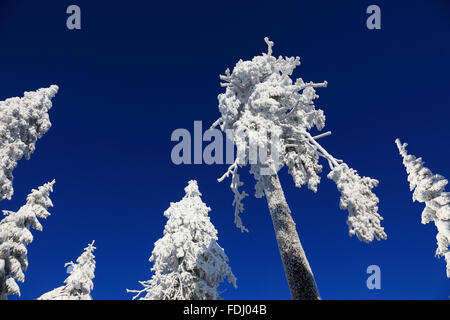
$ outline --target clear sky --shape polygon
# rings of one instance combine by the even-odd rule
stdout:
[[[375,192],[380,199],[379,207],[388,240],[366,244],[348,236],[346,221],[347,213],[339,209],[339,192],[323,171],[318,193],[296,188],[286,170],[280,171],[280,178],[323,299],[449,299],[450,281],[445,274],[445,260],[434,258],[436,229],[433,224],[421,225],[420,216],[424,204],[413,203],[404,168],[394,142],[396,136],[408,142],[410,153],[423,157],[431,170],[449,178],[450,56],[450,5],[448,1],[207,1],[39,1],[1,0],[0,8],[0,100],[53,84],[61,86],[49,115],[54,126],[38,143],[30,161],[21,160],[14,174],[15,193],[11,201],[0,202],[0,209],[17,210],[31,189],[55,178],[52,214],[43,224],[44,232],[33,231],[36,240],[28,247],[30,264],[25,283],[20,285],[23,299],[33,299],[62,284],[66,276],[64,263],[77,258],[88,244],[95,238],[97,263],[93,299],[131,299],[125,290],[139,288],[138,280],[145,280],[151,277],[149,258],[155,241],[161,237],[165,221],[163,213],[170,203],[181,199],[188,180],[197,178],[204,202],[212,208],[211,219],[219,232],[219,243],[227,253],[239,287],[225,286],[224,299],[286,299],[290,296],[265,199],[254,199],[254,182],[247,169],[240,170],[248,193],[242,218],[250,233],[242,234],[233,224],[232,194],[228,179],[219,184],[216,179],[224,173],[228,165],[173,165],[169,152],[176,143],[170,141],[171,132],[178,127],[193,131],[194,120],[202,120],[205,128],[218,118],[217,95],[223,91],[218,76],[241,59],[249,59],[267,50],[263,37],[268,36],[275,42],[274,55],[300,56],[302,64],[293,75],[308,81],[328,81],[328,88],[319,88],[316,106],[324,110],[327,118],[325,129],[334,133],[320,141],[331,154],[343,159],[360,173],[380,180]],[[72,4],[80,5],[82,13],[82,30],[66,29],[66,7]],[[366,7],[375,3],[381,7],[381,30],[367,30]],[[367,267],[373,263],[381,267],[381,291],[366,288]]]

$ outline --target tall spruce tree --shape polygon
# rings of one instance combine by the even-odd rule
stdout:
[[[247,231],[239,215],[244,209],[242,201],[248,194],[238,188],[244,184],[239,179],[238,168],[250,164],[250,170],[256,181],[256,197],[266,196],[286,276],[293,299],[321,299],[312,271],[301,243],[277,174],[286,164],[297,188],[307,184],[309,189],[315,192],[320,181],[319,173],[323,170],[318,162],[320,157],[325,158],[330,168],[329,178],[335,182],[341,195],[340,208],[349,211],[347,222],[350,235],[356,235],[361,241],[370,242],[375,239],[386,239],[386,234],[380,224],[382,218],[378,213],[378,198],[372,191],[379,181],[366,177],[360,177],[357,172],[342,161],[333,157],[316,141],[330,132],[314,136],[309,131],[314,128],[321,131],[326,123],[323,111],[315,108],[314,99],[318,98],[315,88],[328,86],[326,81],[321,83],[305,82],[300,77],[294,81],[290,78],[294,70],[300,63],[299,57],[276,58],[272,54],[273,42],[265,38],[269,51],[248,61],[239,60],[231,72],[228,68],[220,78],[226,91],[218,96],[220,117],[211,127],[219,126],[235,144],[237,149],[236,160],[219,180],[232,176],[231,188],[234,193],[235,223],[243,231]]]

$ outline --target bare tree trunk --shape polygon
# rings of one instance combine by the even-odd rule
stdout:
[[[291,294],[293,300],[317,300],[321,298],[315,282],[313,274],[301,244],[296,228],[295,223],[292,218],[290,209],[287,203],[277,174],[269,176],[263,176],[265,190],[264,190],[267,200],[273,224],[280,253]]]

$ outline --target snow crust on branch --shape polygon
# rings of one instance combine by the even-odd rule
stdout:
[[[164,236],[155,242],[155,246],[149,261],[155,263],[151,269],[154,274],[150,280],[139,282],[144,288],[140,290],[127,290],[138,294],[133,299],[137,298],[142,294],[146,295],[141,300],[211,300],[220,299],[218,288],[220,283],[226,279],[236,287],[236,279],[228,264],[228,258],[223,249],[218,245],[217,231],[211,222],[208,214],[211,210],[200,198],[201,194],[196,181],[191,180],[185,190],[186,194],[180,202],[171,203],[169,208],[163,213],[168,220],[164,229]]]
[[[48,88],[43,88],[33,92],[25,92],[23,98],[14,97],[0,102],[0,200],[7,199],[11,199],[13,192],[13,188],[12,184],[13,178],[12,172],[17,165],[17,163],[24,155],[27,160],[35,149],[36,141],[44,135],[49,129],[51,125],[49,118],[48,112],[52,105],[51,99],[55,96],[58,91],[58,86],[53,85]]]
[[[219,181],[231,175],[232,179],[231,188],[234,193],[235,223],[242,231],[249,231],[243,226],[239,215],[243,210],[242,201],[247,194],[238,190],[243,183],[239,181],[238,168],[250,164],[250,171],[256,180],[255,197],[262,197],[266,188],[260,175],[275,174],[285,166],[287,166],[297,188],[306,185],[311,190],[316,193],[323,167],[319,163],[319,157],[324,157],[333,173],[328,177],[339,184],[342,195],[341,208],[349,209],[349,221],[350,235],[356,234],[360,240],[368,242],[375,238],[384,240],[386,236],[379,222],[382,218],[377,212],[378,197],[370,191],[377,184],[369,178],[362,178],[340,160],[332,157],[316,140],[330,134],[328,132],[314,137],[308,132],[314,128],[320,131],[325,127],[325,116],[323,110],[315,108],[314,101],[318,97],[315,88],[328,86],[326,81],[320,83],[306,82],[300,77],[294,81],[291,77],[295,68],[300,64],[300,57],[276,57],[272,55],[274,43],[266,37],[265,41],[268,46],[268,52],[247,61],[239,60],[231,72],[229,68],[220,76],[225,92],[218,95],[220,117],[211,127],[220,126],[221,130],[230,134],[230,138],[237,147],[236,161]],[[269,152],[266,159],[260,159],[255,163],[250,162],[252,144]],[[350,188],[358,192],[349,193]]]
[[[7,295],[20,295],[20,290],[16,281],[24,282],[25,278],[24,272],[28,266],[27,250],[26,246],[33,241],[33,236],[29,229],[32,228],[42,232],[42,226],[37,218],[46,219],[50,214],[46,209],[54,206],[49,196],[53,190],[54,180],[45,184],[37,189],[33,189],[27,197],[27,203],[16,212],[8,211],[4,210],[3,212],[6,217],[0,221],[0,299],[7,299]]]
[[[349,214],[347,222],[350,236],[355,235],[362,241],[368,243],[374,240],[375,237],[378,240],[387,239],[387,236],[380,224],[383,219],[378,213],[378,205],[379,200],[371,190],[374,187],[378,185],[378,181],[367,177],[361,178],[354,169],[349,168],[346,164],[341,164],[333,168],[327,177],[333,180],[336,184],[339,192],[341,193],[340,206],[341,210],[348,210]]]
[[[410,186],[410,191],[414,190],[412,200],[425,203],[425,208],[422,213],[421,218],[422,225],[433,221],[438,231],[436,238],[437,244],[436,256],[445,258],[447,266],[446,273],[450,279],[450,252],[449,248],[450,244],[450,193],[444,191],[449,181],[439,174],[433,174],[428,168],[424,167],[424,162],[421,158],[417,158],[413,155],[408,154],[406,149],[407,143],[403,143],[397,138],[395,141],[403,160],[404,165],[408,174],[408,179]]]

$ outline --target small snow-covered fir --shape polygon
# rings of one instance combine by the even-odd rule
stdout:
[[[33,236],[29,229],[32,228],[42,232],[42,226],[37,218],[46,219],[50,214],[46,209],[53,206],[52,202],[49,196],[52,191],[55,180],[45,184],[37,189],[33,189],[27,197],[27,203],[16,212],[8,211],[3,211],[6,216],[0,223],[0,299],[4,300],[9,295],[20,295],[20,290],[16,281],[24,282],[25,278],[24,272],[28,268],[27,247],[25,247],[33,241]]]
[[[413,155],[408,154],[406,149],[407,143],[402,144],[400,140],[396,139],[396,144],[403,159],[403,163],[408,174],[408,180],[410,184],[410,190],[413,191],[413,201],[425,203],[425,208],[422,213],[421,222],[425,224],[433,221],[438,231],[436,238],[437,244],[436,256],[445,258],[447,264],[446,273],[450,279],[450,252],[449,248],[450,244],[450,193],[444,191],[449,181],[439,174],[433,174],[429,169],[425,167],[422,158],[417,158]]]
[[[23,98],[14,97],[0,102],[0,200],[7,199],[11,199],[13,192],[13,175],[12,173],[18,162],[24,155],[27,160],[35,149],[36,141],[44,135],[49,129],[51,125],[48,112],[52,105],[51,99],[55,96],[58,91],[58,86],[53,85],[48,88],[43,88],[33,92],[25,92]]]
[[[94,273],[96,265],[95,258],[93,252],[96,248],[94,246],[94,241],[86,247],[81,256],[77,258],[76,263],[70,262],[65,264],[65,266],[69,266],[69,270],[70,276],[63,282],[67,285],[62,286],[44,294],[36,300],[92,300],[91,293],[94,287],[93,283]]]
[[[228,258],[223,249],[218,245],[217,231],[211,222],[208,214],[211,210],[201,199],[201,195],[196,180],[190,180],[185,190],[186,194],[181,201],[172,204],[164,213],[168,220],[164,229],[164,236],[156,242],[150,261],[154,263],[151,270],[155,273],[149,281],[140,281],[144,288],[140,290],[126,290],[137,293],[136,298],[142,294],[146,294],[140,299],[153,300],[211,300],[220,299],[218,288],[220,283],[226,279],[236,287],[236,279],[228,264]]]

